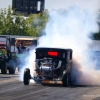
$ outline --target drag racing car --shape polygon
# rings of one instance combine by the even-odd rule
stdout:
[[[36,47],[36,51],[35,54],[36,52],[35,68],[36,76],[32,77],[30,74],[30,70],[29,68],[25,68],[23,78],[23,83],[26,85],[28,85],[30,81],[30,79],[33,79],[36,83],[40,82],[42,84],[63,84],[64,87],[68,87],[66,86],[70,85],[71,81],[71,77],[72,61],[72,49],[55,48],[50,48],[38,47],[37,49]]]

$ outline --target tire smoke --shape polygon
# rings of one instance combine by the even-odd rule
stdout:
[[[23,62],[22,67],[20,74],[20,80],[23,81],[23,76],[25,68],[29,68],[30,69],[30,73],[32,77],[35,75],[35,70],[34,72],[35,68],[35,49],[34,49],[32,50],[31,50],[27,56],[27,58],[26,56],[23,60],[24,64]],[[34,80],[31,80],[32,83],[34,83]]]
[[[39,46],[42,47],[50,47],[67,48],[71,48],[73,51],[73,65],[72,74],[72,78],[73,82],[75,79],[75,83],[73,84],[80,85],[96,85],[100,84],[99,78],[100,74],[99,75],[99,70],[95,70],[96,64],[96,62],[90,59],[91,52],[88,51],[92,50],[89,46],[92,42],[92,40],[88,37],[90,37],[92,33],[100,31],[99,30],[97,22],[98,14],[97,12],[98,10],[97,4],[98,6],[98,1],[96,2],[92,2],[89,0],[87,1],[89,5],[87,7],[86,2],[79,2],[78,5],[75,5],[71,6],[67,9],[62,9],[54,10],[54,9],[49,11],[49,20],[46,26],[45,31],[46,35],[43,35],[39,40]],[[83,4],[82,6],[80,5]],[[95,48],[94,46],[93,48]],[[83,6],[84,5],[86,6]]]
[[[90,58],[91,53],[90,52],[88,53],[89,50],[93,50],[88,46],[92,43],[90,38],[91,34],[99,31],[99,28],[97,22],[98,14],[98,10],[99,0],[94,1],[88,0],[74,0],[73,2],[71,1],[66,3],[66,1],[70,1],[68,0],[63,0],[65,1],[64,4],[59,2],[58,7],[59,8],[55,9],[49,10],[49,19],[44,30],[46,34],[40,37],[38,41],[39,43],[38,47],[46,47],[65,48],[71,48],[73,51],[73,63],[72,76],[72,80],[76,80],[74,84],[83,85],[98,85],[100,84],[99,77],[100,77],[99,70],[95,70],[96,65],[94,60],[91,61]],[[27,61],[33,61],[31,62],[27,62],[27,63],[24,68],[29,66],[29,69],[31,65],[34,70],[33,64],[34,65],[33,63],[35,59],[33,60],[34,54],[32,51]],[[66,8],[66,4],[68,3],[68,5]],[[59,5],[60,4],[62,5]]]

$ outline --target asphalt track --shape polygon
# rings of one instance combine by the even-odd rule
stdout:
[[[66,88],[61,85],[47,85],[43,86],[39,84],[33,83],[31,83],[27,86],[24,85],[22,81],[19,80],[19,73],[15,72],[17,73],[14,75],[4,74],[0,74],[0,100],[100,100],[100,86],[72,86],[66,87]]]

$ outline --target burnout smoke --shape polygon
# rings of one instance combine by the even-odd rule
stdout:
[[[20,75],[20,80],[23,81],[23,76],[25,68],[29,68],[30,70],[31,76],[34,77],[32,76],[36,74],[34,73],[35,67],[35,49],[31,50],[33,51],[30,51],[28,55],[25,56],[27,57],[23,57],[25,58],[21,60],[24,62],[20,64],[22,64],[22,67]],[[33,82],[35,81],[30,81]]]
[[[95,70],[95,62],[94,62],[89,59],[89,55],[91,55],[85,52],[91,49],[89,49],[89,44],[91,44],[91,41],[89,37],[92,33],[97,32],[98,32],[99,28],[97,23],[98,11],[99,0],[94,1],[88,0],[72,0],[74,1],[66,0],[59,0],[61,1],[57,1],[57,5],[55,5],[59,8],[55,9],[49,10],[49,19],[44,30],[46,34],[40,37],[38,41],[39,43],[38,47],[50,47],[67,48],[71,48],[73,51],[73,66],[72,75],[72,79],[75,79],[76,77],[76,82],[75,84],[91,85],[96,84],[100,84],[100,83],[98,80],[99,76],[100,76],[99,72]],[[32,64],[30,61],[34,62],[33,58],[34,52],[31,52],[30,56],[28,57],[28,61],[24,68],[30,66],[28,67],[33,66],[31,67],[35,66],[30,64]]]
[[[91,61],[90,61],[88,52],[87,54],[86,51],[90,50],[89,49],[88,45],[91,44],[91,40],[89,38],[90,35],[95,32],[98,32],[98,26],[97,22],[98,12],[97,14],[98,8],[96,8],[98,5],[98,1],[93,2],[89,0],[87,2],[82,2],[82,0],[80,0],[81,2],[78,1],[79,3],[75,5],[71,6],[67,9],[60,9],[54,10],[54,9],[49,11],[49,20],[46,26],[45,31],[46,35],[43,35],[39,40],[39,46],[42,47],[52,47],[65,48],[69,48],[73,49],[73,66],[72,75],[72,79],[76,79],[76,83],[74,84],[91,85],[96,84],[100,84],[100,82],[98,81],[99,75],[100,77],[99,72],[98,73],[95,69],[95,62]],[[87,5],[85,4],[91,4],[89,5],[85,6]]]

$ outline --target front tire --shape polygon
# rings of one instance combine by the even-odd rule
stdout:
[[[14,65],[13,67],[9,69],[9,74],[15,74],[16,67]]]
[[[10,60],[8,65],[9,69],[9,74],[15,74],[16,69],[15,62],[12,60]]]
[[[27,68],[24,70],[24,74],[23,79],[24,85],[28,85],[30,81],[30,72],[29,68]]]
[[[7,74],[7,67],[6,62],[2,62],[1,67],[1,73],[3,74]]]
[[[9,70],[9,74],[15,74],[16,69],[15,64],[14,62],[12,67],[10,66]]]

